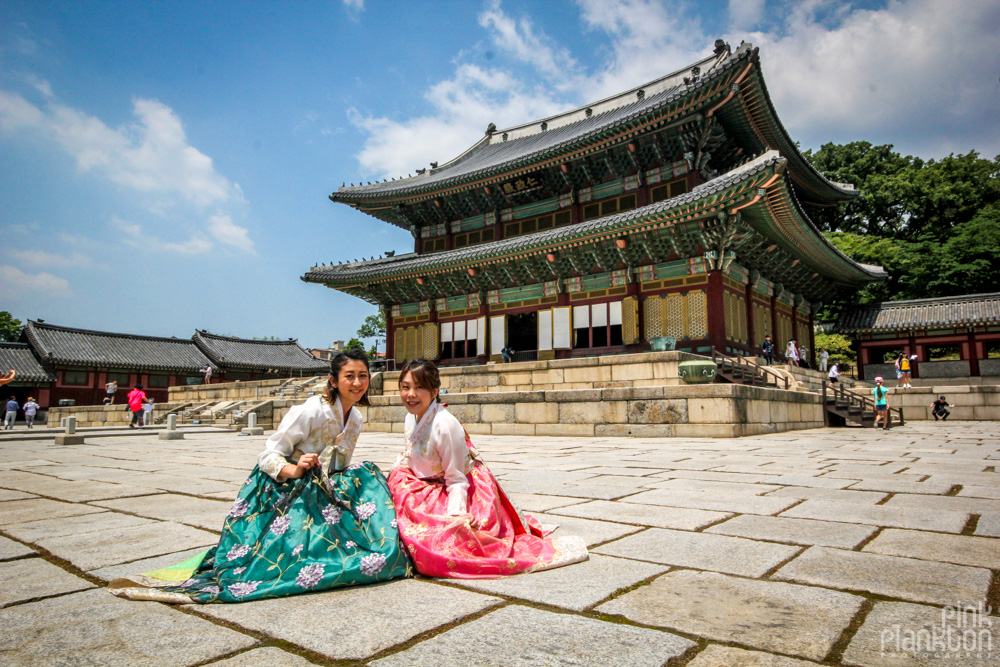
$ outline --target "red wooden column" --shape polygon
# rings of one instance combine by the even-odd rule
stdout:
[[[724,305],[722,271],[712,271],[708,273],[707,304],[708,334],[709,342],[720,352],[726,354],[725,310]]]
[[[977,341],[973,328],[969,328],[968,333],[970,354],[969,358],[970,376],[980,376],[979,360],[985,357],[985,345]]]
[[[393,360],[394,365],[394,338],[393,319],[388,310],[386,313],[386,359],[387,369],[390,360]]]

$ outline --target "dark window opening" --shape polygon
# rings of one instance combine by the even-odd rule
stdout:
[[[585,221],[600,217],[606,216],[636,208],[637,201],[636,196],[633,192],[632,194],[610,198],[590,203],[584,206],[582,214],[582,220]]]
[[[650,194],[651,198],[651,203],[655,203],[676,197],[688,191],[686,178],[681,178],[651,188]]]
[[[89,385],[89,373],[85,371],[64,371],[63,378],[64,384],[69,385],[85,386]]]

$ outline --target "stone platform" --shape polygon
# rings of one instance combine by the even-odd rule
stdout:
[[[9,665],[479,665],[678,665],[696,667],[739,665],[1000,665],[1000,440],[992,423],[910,423],[888,432],[856,429],[817,429],[735,439],[475,436],[476,445],[515,501],[547,523],[561,524],[555,534],[580,534],[591,547],[590,561],[555,570],[497,580],[447,581],[422,578],[245,604],[178,607],[120,600],[101,590],[111,578],[174,564],[215,543],[225,514],[263,445],[263,437],[240,437],[230,433],[189,433],[184,441],[88,436],[85,446],[58,447],[50,440],[4,440],[0,455],[0,654]],[[960,637],[974,623],[977,633],[959,656],[946,650],[937,658],[913,651],[912,638],[921,630]],[[364,433],[355,454],[387,468],[403,444],[400,434]],[[956,603],[970,606],[961,616],[954,613]]]

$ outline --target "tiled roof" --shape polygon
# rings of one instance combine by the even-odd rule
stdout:
[[[197,331],[194,336],[194,343],[212,360],[213,364],[226,368],[266,371],[270,370],[294,372],[301,371],[305,373],[316,374],[328,371],[329,364],[318,359],[299,345],[296,340],[280,341],[266,341],[250,340],[216,335],[203,331]]]
[[[769,152],[712,180],[697,186],[689,192],[673,198],[628,211],[584,222],[493,242],[438,253],[422,254],[411,253],[373,260],[337,265],[314,266],[302,279],[308,282],[344,281],[349,280],[366,281],[404,272],[432,269],[502,255],[572,237],[592,236],[596,232],[612,230],[631,221],[665,212],[719,192],[767,168],[785,164],[785,159],[775,151]],[[848,263],[858,267],[872,278],[884,277],[881,267],[859,265],[837,253]],[[820,244],[826,241],[817,233]]]
[[[483,178],[519,165],[527,165],[571,149],[581,142],[585,143],[612,129],[644,118],[705,87],[719,77],[757,58],[757,49],[745,42],[731,54],[728,49],[654,81],[598,102],[550,118],[503,130],[498,130],[482,139],[458,157],[423,174],[381,183],[342,187],[329,198],[336,202],[359,202],[411,196],[429,190],[456,185],[468,180]],[[794,161],[798,169],[823,182],[836,199],[850,199],[858,194],[850,185],[832,183],[823,177],[807,162],[780,126],[777,131],[783,152]],[[692,75],[697,67],[699,76]]]
[[[1000,325],[1000,293],[981,294],[902,301],[884,302],[868,305],[850,307],[842,312],[837,324],[837,330],[844,332],[885,332],[973,325]]]
[[[0,342],[0,373],[5,373],[12,368],[16,373],[14,382],[29,383],[49,383],[56,379],[56,374],[43,366],[35,356],[27,343],[13,342]]]
[[[185,372],[196,372],[210,362],[191,339],[166,338],[68,328],[29,320],[22,335],[32,347],[43,362],[50,364],[78,365],[131,370],[155,370]]]

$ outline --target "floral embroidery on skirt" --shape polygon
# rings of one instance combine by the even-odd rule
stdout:
[[[255,467],[228,514],[218,546],[171,568],[115,580],[108,585],[109,591],[122,597],[180,603],[234,602],[285,596],[300,593],[411,576],[411,567],[399,539],[393,507],[385,478],[374,464],[365,462],[329,476],[329,483],[314,469],[302,478],[279,483]]]

